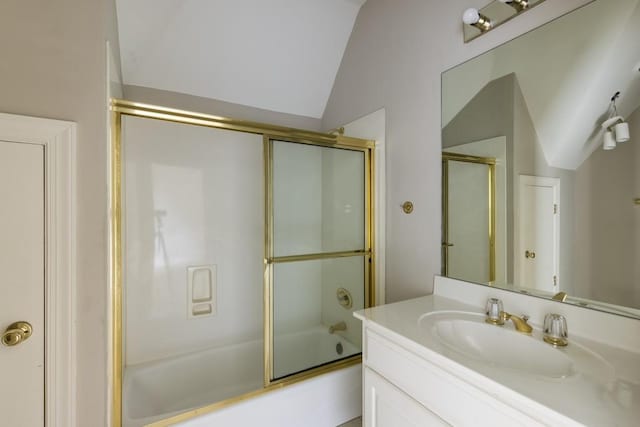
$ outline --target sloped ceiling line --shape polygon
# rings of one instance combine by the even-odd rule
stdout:
[[[123,78],[124,84],[148,87],[215,99],[280,112],[317,118],[322,116],[358,12],[365,0],[180,0],[117,0],[117,7]]]

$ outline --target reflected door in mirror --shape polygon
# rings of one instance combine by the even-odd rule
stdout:
[[[559,290],[558,281],[559,249],[559,214],[558,205],[560,185],[558,178],[547,178],[532,176],[520,176],[520,200],[519,213],[520,249],[519,253],[520,265],[520,282],[522,288],[541,290],[555,293]]]

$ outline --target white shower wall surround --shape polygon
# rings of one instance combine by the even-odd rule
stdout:
[[[264,176],[262,136],[258,135],[185,125],[143,118],[125,117],[123,123],[125,218],[125,365],[138,364],[209,348],[261,340],[263,335],[262,298],[264,235]],[[215,265],[217,314],[211,317],[189,318],[188,267]]]

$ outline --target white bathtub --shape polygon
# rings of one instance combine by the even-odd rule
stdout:
[[[212,349],[152,362],[131,366],[125,368],[123,388],[123,427],[139,427],[170,416],[255,390],[260,389],[263,384],[262,358],[263,348],[262,342],[258,340],[231,346]]]
[[[123,427],[140,427],[152,422],[183,412],[262,388],[263,374],[263,346],[262,341],[254,341],[221,348],[217,348],[138,365],[125,367],[123,390]],[[361,352],[358,348],[337,334],[330,335],[326,327],[321,326],[306,331],[279,336],[275,340],[275,372],[277,377],[286,375],[353,355]],[[336,347],[339,343],[342,348],[342,354],[337,354]]]
[[[341,359],[360,353],[360,349],[345,339],[337,333],[329,334],[327,326],[319,326],[315,328],[299,332],[274,337],[274,375],[278,378]]]

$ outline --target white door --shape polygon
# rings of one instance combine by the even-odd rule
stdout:
[[[44,148],[40,145],[0,141],[0,333],[4,334],[0,348],[0,425],[16,427],[38,427],[44,426],[44,263]],[[32,335],[25,339],[22,329],[10,326],[19,321],[28,322],[32,327]]]
[[[519,261],[520,279],[518,286],[524,288],[541,290],[556,293],[559,289],[558,271],[559,261],[559,201],[560,183],[558,178],[548,178],[529,176],[520,176],[519,231],[520,240],[516,256]]]

